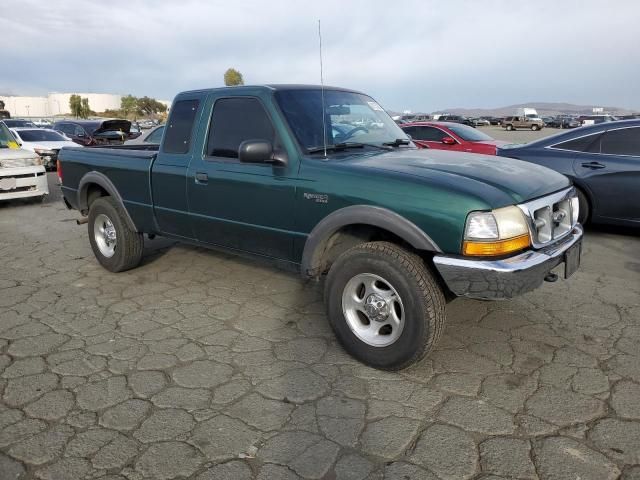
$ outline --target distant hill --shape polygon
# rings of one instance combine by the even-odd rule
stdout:
[[[432,113],[446,113],[455,114],[473,117],[484,116],[494,116],[501,117],[515,114],[518,109],[526,107],[535,108],[540,116],[552,116],[562,114],[569,114],[584,115],[593,113],[593,107],[600,107],[604,108],[604,112],[615,115],[623,115],[637,113],[636,111],[616,107],[597,105],[578,105],[566,103],[540,102],[525,103],[496,108],[453,108],[441,110]]]

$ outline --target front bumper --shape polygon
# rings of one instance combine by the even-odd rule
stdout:
[[[3,185],[11,185],[11,187],[3,186],[0,189],[0,200],[40,196],[49,194],[49,190],[45,168],[42,166],[30,166],[28,167],[0,168],[0,181],[4,179]]]
[[[512,298],[535,289],[540,286],[549,272],[558,265],[565,262],[565,253],[571,247],[581,241],[583,234],[583,229],[578,223],[569,234],[561,240],[554,244],[539,250],[529,250],[509,258],[498,260],[474,260],[466,258],[437,255],[433,257],[434,264],[448,287],[455,295],[478,299],[495,300]]]

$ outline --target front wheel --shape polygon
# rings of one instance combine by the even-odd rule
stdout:
[[[587,223],[589,219],[590,211],[589,202],[584,192],[577,188],[576,187],[576,191],[578,199],[579,207],[578,222],[583,225]]]
[[[506,126],[506,130],[508,131],[512,131],[513,130],[513,126],[509,124],[509,125]]]
[[[343,253],[330,268],[325,287],[325,303],[330,323],[339,341],[352,356],[372,367],[387,370],[398,370],[417,362],[433,349],[443,332],[446,318],[444,296],[440,288],[420,257],[394,244],[385,242],[373,242],[358,245]]]
[[[91,205],[88,220],[88,233],[91,246],[96,258],[103,267],[112,272],[121,272],[135,267],[141,262],[144,244],[143,235],[133,230],[128,226],[125,213],[120,205],[111,196],[97,198]]]
[[[532,131],[536,131],[540,129],[539,128],[538,125],[532,125],[531,128]]]

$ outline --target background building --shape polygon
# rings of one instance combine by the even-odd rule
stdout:
[[[71,112],[69,104],[70,97],[73,93],[50,93],[46,96],[4,96],[0,95],[0,100],[5,101],[5,109],[9,111],[13,117],[47,117],[57,115],[69,115]],[[108,109],[119,109],[121,105],[121,95],[95,93],[74,93],[79,95],[83,98],[88,98],[90,109],[95,112],[103,112]]]

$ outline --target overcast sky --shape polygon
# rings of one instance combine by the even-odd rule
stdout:
[[[496,107],[532,101],[568,102],[640,109],[640,0],[538,0],[534,1],[468,0],[361,0],[287,0],[251,1],[137,0],[83,1],[0,0],[2,43],[0,66],[0,92],[23,95],[73,91],[146,95],[169,100],[180,90],[221,86],[224,71],[231,66],[241,71],[247,84],[274,83],[319,83],[317,20],[322,19],[325,83],[366,91],[390,110],[432,111],[450,107]]]

